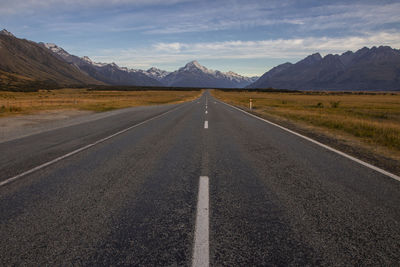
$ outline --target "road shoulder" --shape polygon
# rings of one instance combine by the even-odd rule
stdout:
[[[96,120],[131,111],[134,109],[140,110],[152,106],[139,106],[137,107],[126,108],[103,112],[96,112],[84,110],[49,110],[34,114],[13,116],[0,118],[0,143],[1,143],[40,133],[65,127],[71,126]]]
[[[398,175],[400,175],[400,160],[395,157],[390,155],[390,152],[384,151],[377,147],[363,143],[343,134],[338,135],[338,134],[299,122],[295,122],[288,119],[277,116],[266,114],[253,109],[253,110],[236,105],[234,103],[226,102],[227,103],[256,116],[267,120],[293,131],[317,141],[321,143],[343,152],[368,163]],[[225,102],[219,99],[219,101]]]

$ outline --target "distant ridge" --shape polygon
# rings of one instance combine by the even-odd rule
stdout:
[[[112,85],[130,85],[153,86],[191,87],[204,87],[227,88],[241,88],[255,81],[259,77],[245,77],[233,72],[229,72],[225,73],[208,69],[195,61],[188,62],[185,66],[174,72],[169,72],[153,67],[147,70],[130,69],[125,67],[120,67],[114,63],[96,63],[86,56],[81,58],[70,54],[60,47],[54,44],[48,43],[39,43],[44,47],[50,50],[62,59],[70,63],[75,65],[84,72],[96,79]]]
[[[323,57],[318,53],[309,56],[294,64],[288,63],[281,64],[262,75],[259,79],[246,88],[270,88],[300,90],[400,90],[400,51],[387,46],[369,48],[365,47],[355,52],[348,51],[340,55],[334,55],[330,54]]]
[[[150,76],[140,71],[133,70],[126,68],[120,67],[114,63],[97,63],[93,62],[90,58],[86,56],[82,57],[75,56],[70,54],[62,48],[55,44],[49,43],[40,43],[41,46],[48,49],[56,55],[61,59],[71,64],[73,64],[83,72],[92,77],[98,80],[111,85],[127,85],[150,86],[161,86],[162,83]]]
[[[250,84],[255,81],[258,77],[245,77],[233,72],[224,72],[211,70],[201,65],[196,61],[191,61],[177,71],[170,72],[153,67],[147,70],[131,69],[125,67],[121,67],[114,63],[101,63],[93,62],[88,56],[80,57],[76,56],[69,53],[61,47],[53,43],[39,43],[17,38],[11,33],[5,29],[0,32],[0,60],[0,72],[1,78],[0,83],[0,87],[9,88],[12,82],[17,88],[22,84],[31,85],[37,82],[41,85],[45,84],[54,86],[73,85],[102,84],[136,86],[161,86],[186,87],[241,88]]]
[[[334,55],[330,54],[323,57],[318,53],[310,55],[296,63],[284,63],[273,68],[259,77],[246,77],[233,72],[224,72],[208,69],[195,60],[188,63],[174,72],[170,72],[152,67],[147,70],[132,69],[121,67],[114,63],[94,63],[88,56],[80,57],[70,54],[62,48],[53,43],[37,43],[16,37],[10,32],[3,28],[0,32],[0,89],[13,90],[13,88],[30,88],[66,86],[104,85],[151,86],[223,88],[269,88],[299,90],[338,90],[342,91],[351,90],[400,90],[400,51],[387,46],[382,46],[369,48],[365,47],[355,52],[348,51],[340,55]]]

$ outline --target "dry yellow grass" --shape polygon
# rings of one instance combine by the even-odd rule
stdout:
[[[34,81],[34,79],[30,78],[17,74],[5,72],[0,70],[0,79],[4,80],[8,82],[10,82],[9,80],[15,79],[16,81],[20,80],[25,81]]]
[[[110,91],[91,91],[84,89],[63,89],[61,90],[42,90],[38,92],[0,92],[0,117],[22,114],[30,114],[42,111],[62,109],[62,110],[69,109],[89,110],[98,112],[135,106],[146,105],[167,104],[178,103],[193,100],[202,93],[199,91]]]
[[[213,91],[214,96],[234,105],[245,107],[249,107],[249,98],[253,99],[254,112],[279,119],[286,119],[291,121],[298,125],[312,127],[313,131],[324,133],[328,132],[331,136],[338,135],[345,138],[354,140],[373,147],[377,149],[385,150],[387,155],[400,159],[400,93],[354,94],[320,93],[321,94],[291,93],[244,92],[235,92]]]

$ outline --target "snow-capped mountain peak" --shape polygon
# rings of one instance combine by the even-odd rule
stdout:
[[[107,63],[103,63],[97,62],[92,61],[88,56],[84,56],[80,58],[82,59],[82,60],[87,63],[97,67],[102,67],[106,65],[107,65]],[[119,68],[115,63],[110,64],[114,66],[117,66]]]
[[[43,46],[55,53],[62,57],[66,57],[71,55],[62,48],[53,43],[41,43]]]
[[[13,34],[5,29],[4,29],[0,31],[0,34],[3,35],[14,37],[15,37]]]
[[[232,79],[245,79],[249,77],[245,77],[232,71],[229,71],[225,73],[222,73],[229,78]]]
[[[198,61],[194,60],[189,62],[186,64],[186,66],[200,68],[198,69],[206,68],[201,65],[201,63],[200,65]]]
[[[224,73],[229,76],[240,77],[244,77],[232,71],[227,71],[229,72]]]
[[[73,63],[79,66],[81,63],[85,64],[89,64],[98,67],[102,67],[108,64],[104,63],[101,63],[93,62],[88,56],[78,57],[70,54],[62,48],[53,43],[38,43],[40,44],[51,51],[70,63]]]
[[[146,74],[151,77],[156,79],[159,80],[163,78],[169,74],[170,72],[153,67],[152,67],[146,71],[145,70],[145,74]]]
[[[185,71],[190,71],[188,72],[195,71],[200,71],[209,74],[215,74],[215,71],[208,69],[200,64],[198,61],[194,60],[186,64],[184,67],[179,69],[180,72]]]
[[[82,59],[82,60],[87,63],[94,66],[98,67],[102,67],[108,64],[106,63],[101,63],[92,61],[88,56],[84,56],[80,58]],[[115,65],[116,67],[116,65],[114,62],[113,65],[114,63],[113,67]],[[117,67],[119,68],[118,65]]]
[[[178,86],[209,87],[223,87],[228,88],[239,87],[243,87],[253,82],[255,77],[245,77],[231,71],[226,73],[216,70],[209,69],[203,66],[195,60],[189,62],[183,67],[176,71],[169,74],[162,80],[166,85],[171,86]]]
[[[246,77],[236,73],[232,71],[224,72],[223,72],[216,70],[209,69],[201,65],[198,61],[194,60],[188,63],[182,68],[179,69],[179,72],[196,72],[200,71],[201,72],[212,76],[215,78],[221,78],[237,82],[248,81],[250,82],[254,80],[254,78]]]
[[[92,64],[94,62],[87,56],[83,56],[82,59],[87,62]]]
[[[55,44],[53,43],[43,43],[44,46],[49,49],[53,51],[52,49],[57,48],[59,47]]]
[[[153,72],[161,70],[155,67],[152,67],[150,68],[146,71],[151,72]]]
[[[232,71],[229,71],[225,73],[222,73],[226,78],[232,81],[241,82],[245,81],[250,83],[255,81],[259,77],[249,77],[243,76],[239,74]]]
[[[170,72],[156,68],[157,67],[152,67],[147,70],[135,69],[127,69],[127,71],[132,72],[140,73],[145,75],[160,82],[161,82],[163,78],[167,76]]]

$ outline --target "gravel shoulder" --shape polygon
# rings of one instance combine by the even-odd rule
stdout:
[[[132,108],[127,108],[104,112],[98,112],[79,110],[54,110],[44,111],[36,114],[24,115],[0,118],[0,143],[5,142],[43,132],[87,122],[126,112],[135,108],[140,110],[140,107],[136,107]]]
[[[391,154],[389,150],[385,150],[381,148],[363,143],[348,135],[342,134],[334,134],[327,130],[326,130],[301,123],[292,121],[281,117],[263,113],[240,106],[234,105],[237,107],[248,112],[277,124],[294,131],[318,141],[362,160],[378,167],[382,168],[395,174],[400,176],[400,161],[396,155]]]

